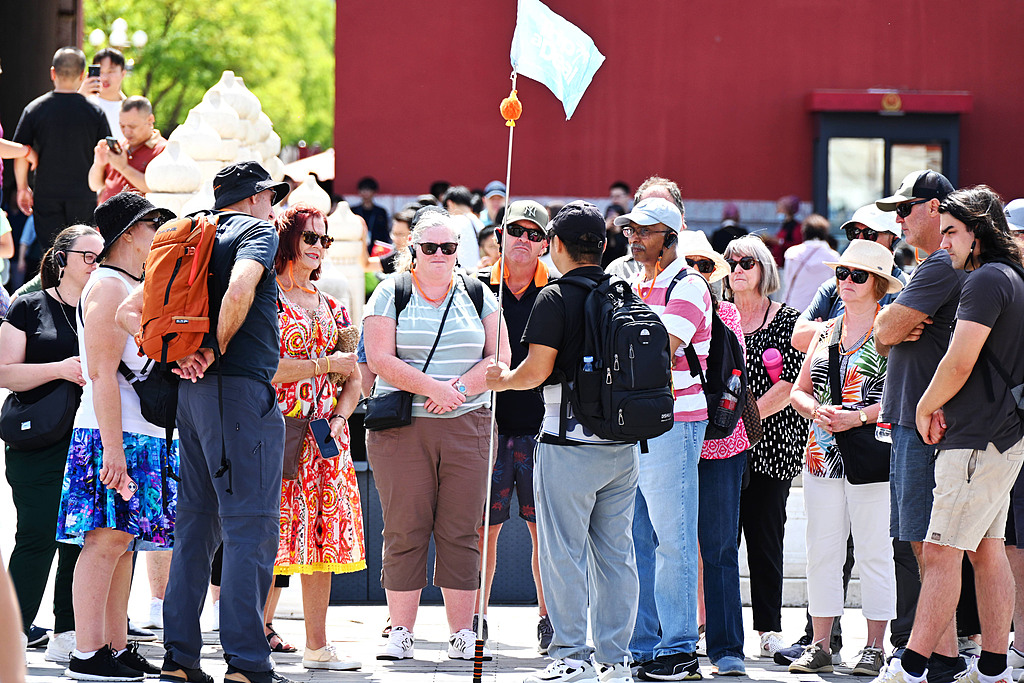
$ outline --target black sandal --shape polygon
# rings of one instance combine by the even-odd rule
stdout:
[[[270,632],[265,635],[271,647],[271,651],[277,653],[292,653],[297,652],[297,648],[286,642],[273,628],[272,623],[267,623],[266,627]],[[276,645],[272,642],[275,637],[279,640]]]

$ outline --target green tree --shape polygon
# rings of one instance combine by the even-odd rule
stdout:
[[[303,140],[329,147],[333,144],[335,0],[248,0],[238,3],[215,0],[84,0],[86,35],[98,28],[109,34],[114,19],[125,18],[131,33],[141,29],[149,35],[145,48],[126,47],[126,56],[135,60],[134,68],[124,87],[126,94],[142,94],[153,102],[158,127],[167,134],[184,120],[188,112],[220,78],[223,70],[232,70],[259,99],[285,145]],[[87,55],[96,50],[87,44]]]

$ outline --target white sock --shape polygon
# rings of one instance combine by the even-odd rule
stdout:
[[[80,660],[86,660],[91,658],[95,655],[98,650],[91,651],[87,652],[82,652],[76,648],[73,652],[73,656]]]
[[[1005,671],[998,675],[992,676],[985,675],[978,671],[977,675],[979,683],[997,683],[997,681],[1008,679],[1012,681],[1012,668],[1008,667]]]
[[[127,651],[127,647],[125,648],[114,652],[115,657],[118,657],[122,654]]]
[[[573,658],[564,658],[563,661],[569,666],[573,668],[580,668],[584,664],[584,660],[577,659]]]

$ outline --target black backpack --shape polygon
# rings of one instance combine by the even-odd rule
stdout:
[[[554,283],[579,287],[588,291],[584,308],[584,352],[571,377],[561,373],[562,395],[560,438],[566,439],[568,409],[571,403],[572,414],[583,427],[603,439],[619,442],[639,442],[646,453],[646,441],[669,431],[674,424],[674,399],[671,387],[671,363],[668,333],[660,319],[636,294],[624,280],[605,274],[599,282],[580,276],[563,276]],[[582,359],[588,357],[594,359],[587,364]]]
[[[703,440],[719,440],[727,437],[733,433],[742,414],[748,392],[748,379],[743,349],[737,336],[724,322],[715,309],[712,315],[711,339],[706,374],[701,370],[698,356],[691,345],[687,345],[684,350],[691,376],[699,377],[708,403],[708,423]],[[721,424],[726,424],[724,428],[716,426],[716,418],[725,385],[736,369],[741,371],[741,390],[738,402],[732,413],[723,413]],[[675,284],[688,274],[684,267],[673,279],[666,290],[665,300],[667,301]],[[707,286],[710,293],[710,286],[703,277],[696,275]]]

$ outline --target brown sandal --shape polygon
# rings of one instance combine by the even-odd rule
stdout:
[[[272,623],[267,623],[266,628],[270,631],[265,635],[271,647],[271,651],[277,653],[292,653],[297,652],[297,648],[286,642],[283,639],[273,628]],[[273,641],[275,637],[278,641],[276,646]]]

